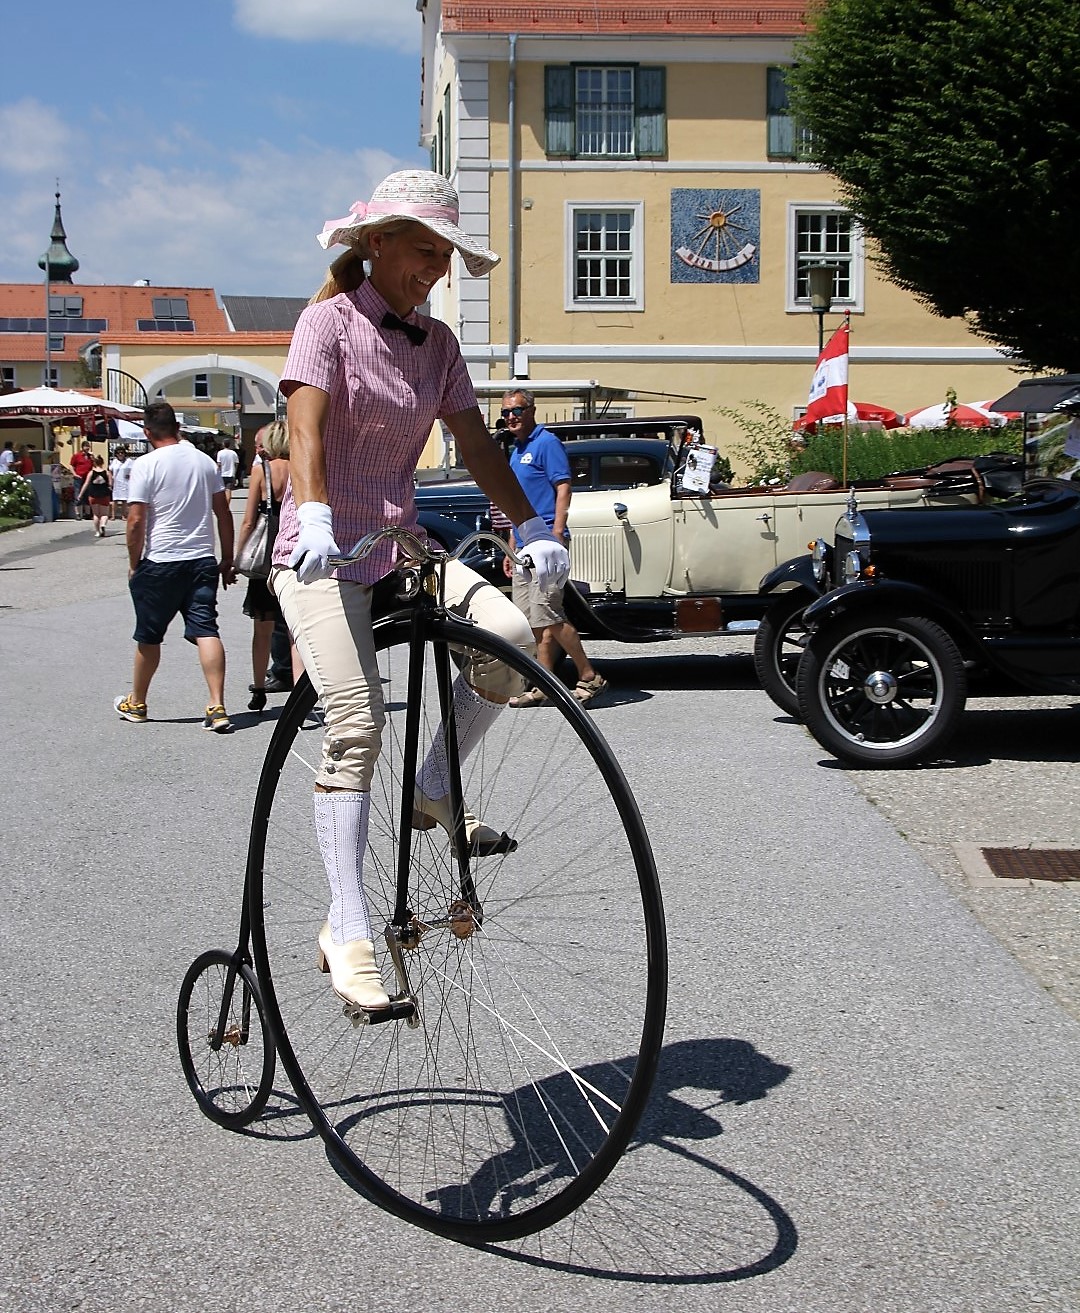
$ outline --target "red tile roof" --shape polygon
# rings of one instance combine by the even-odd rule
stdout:
[[[50,290],[52,296],[80,296],[83,301],[83,319],[106,319],[109,333],[137,334],[137,320],[153,318],[153,299],[157,297],[187,298],[189,316],[194,322],[197,334],[228,332],[227,320],[212,288],[71,284],[55,283]],[[44,318],[46,305],[43,282],[27,284],[0,284],[0,318]],[[0,362],[41,361],[44,357],[43,333],[0,333]],[[104,335],[64,332],[64,350],[50,353],[55,362],[76,361],[80,348]],[[190,338],[190,334],[169,334],[174,337]]]
[[[223,348],[238,350],[246,347],[271,345],[288,347],[292,339],[292,331],[254,331],[195,333],[156,333],[131,331],[115,333],[110,331],[101,335],[101,344],[143,345],[166,346],[170,343],[189,346],[194,343],[203,348]],[[42,338],[38,335],[39,344]]]
[[[557,35],[604,34],[682,35],[689,36],[797,36],[806,30],[806,5],[784,0],[760,0],[755,5],[726,0],[668,6],[634,0],[550,0],[540,4],[527,0],[505,0],[501,3],[485,3],[474,0],[442,0],[442,27],[445,32],[466,34],[509,33]]]

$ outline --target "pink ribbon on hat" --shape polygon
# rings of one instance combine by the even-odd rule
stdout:
[[[340,229],[354,226],[357,220],[362,220],[370,216],[389,215],[405,215],[421,219],[436,219],[456,225],[459,217],[457,207],[433,204],[419,204],[407,202],[389,202],[377,201],[369,203],[358,201],[351,206],[349,215],[342,218],[326,221],[322,230],[324,234]]]

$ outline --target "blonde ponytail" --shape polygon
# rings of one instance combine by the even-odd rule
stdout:
[[[356,290],[365,280],[363,258],[355,248],[350,247],[329,266],[325,281],[315,294],[309,299],[309,305],[323,301],[341,293]]]

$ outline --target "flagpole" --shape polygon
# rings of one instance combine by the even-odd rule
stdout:
[[[845,398],[842,455],[842,486],[846,489],[848,485],[847,469],[848,465],[848,450],[849,418],[847,404],[847,395]],[[850,310],[845,312],[845,322],[847,333],[849,360],[849,373],[850,371]],[[848,397],[850,394],[850,385],[848,384]]]

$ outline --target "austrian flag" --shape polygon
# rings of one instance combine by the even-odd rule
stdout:
[[[820,355],[810,388],[808,405],[804,419],[806,423],[845,424],[848,400],[849,325],[846,319],[825,345]]]

